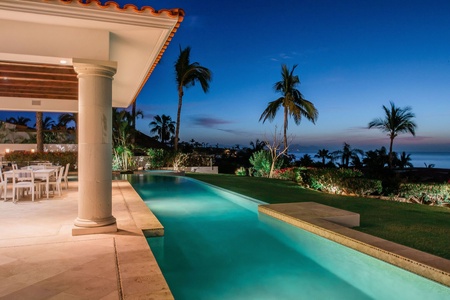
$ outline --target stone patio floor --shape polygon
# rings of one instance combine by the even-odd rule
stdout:
[[[72,227],[77,214],[77,205],[78,189],[77,182],[69,181],[69,190],[63,190],[63,195],[38,200],[34,202],[25,199],[16,203],[0,201],[0,299],[155,299],[174,299],[151,251],[142,231],[155,235],[161,235],[164,229],[127,181],[113,181],[113,215],[117,218],[118,233],[106,234],[72,236]]]

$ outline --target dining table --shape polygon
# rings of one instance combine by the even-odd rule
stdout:
[[[19,175],[21,170],[33,170],[34,177],[43,180],[45,179],[46,183],[46,195],[48,200],[49,198],[49,183],[51,175],[52,175],[59,170],[59,166],[52,167],[40,168],[35,169],[28,167],[23,168],[20,170],[14,170]],[[9,170],[10,171],[3,172],[5,181],[9,178],[13,178],[14,174],[13,170]],[[20,179],[20,174],[19,177]]]

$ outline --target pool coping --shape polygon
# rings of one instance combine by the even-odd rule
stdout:
[[[444,285],[450,287],[450,260],[392,242],[355,230],[339,224],[332,220],[336,215],[337,209],[324,205],[313,202],[302,202],[300,203],[290,203],[259,205],[258,212],[272,217],[333,241],[376,258],[411,272]],[[325,207],[324,211],[318,214],[319,206]],[[355,213],[339,210],[344,214],[351,215]]]

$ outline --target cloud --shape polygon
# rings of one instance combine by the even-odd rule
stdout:
[[[288,60],[293,58],[297,56],[298,56],[302,55],[296,52],[292,52],[290,53],[280,52],[282,53],[274,54],[270,55],[269,58],[272,61],[278,62],[284,60]]]
[[[240,136],[244,135],[248,135],[249,133],[244,131],[231,129],[220,129],[218,128],[217,130],[233,134]]]
[[[186,16],[185,20],[187,21],[187,26],[188,26],[192,28],[197,28],[202,26],[202,22],[200,17],[197,15],[193,15],[189,16]]]
[[[232,123],[232,122],[225,120],[216,118],[206,117],[194,117],[193,119],[193,123],[196,125],[204,127],[214,127],[218,125],[228,124]]]

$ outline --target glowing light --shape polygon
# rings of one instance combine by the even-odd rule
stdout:
[[[10,149],[8,148],[6,149],[5,150],[6,153],[10,153]]]
[[[61,59],[60,62],[60,64],[67,64],[67,60]]]

